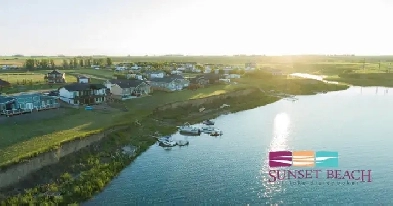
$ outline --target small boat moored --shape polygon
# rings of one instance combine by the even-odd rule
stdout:
[[[216,129],[218,129],[212,126],[204,126],[200,128],[202,129],[202,131],[206,133],[210,133],[214,131]]]
[[[182,146],[184,146],[189,145],[189,141],[185,140],[179,140],[177,143],[177,145]]]
[[[180,132],[184,133],[195,134],[199,134],[197,135],[201,134],[201,129],[197,127],[192,126],[187,122],[188,123],[184,123],[186,124],[182,126],[178,126]]]
[[[212,125],[216,124],[212,121],[210,120],[207,120],[203,121],[203,124],[208,125]]]
[[[221,131],[222,130],[217,129],[213,130],[210,134],[210,136],[219,136],[223,135],[223,132]]]
[[[165,147],[173,147],[177,145],[177,142],[169,140],[167,141],[163,141],[159,143],[160,146]]]

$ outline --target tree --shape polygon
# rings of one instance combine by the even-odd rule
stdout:
[[[25,68],[28,69],[34,69],[35,67],[35,60],[33,59],[26,59],[25,64]]]
[[[63,64],[62,64],[64,69],[68,69],[69,67],[68,61],[65,59],[63,59]]]
[[[77,68],[78,66],[78,62],[77,58],[74,58],[73,63],[74,68]]]
[[[69,68],[74,68],[74,63],[72,59],[70,59],[69,62]]]
[[[82,59],[80,59],[79,62],[80,67],[83,68],[84,68],[84,60]]]
[[[52,69],[53,68],[54,69],[55,68],[55,64],[53,59],[50,59],[50,64]]]
[[[106,64],[109,68],[112,64],[112,59],[108,57],[106,60]]]

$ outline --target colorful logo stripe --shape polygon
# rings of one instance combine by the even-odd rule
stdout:
[[[269,153],[269,167],[290,167],[292,166],[297,167],[338,167],[338,152],[328,151],[316,151],[318,152],[310,151],[273,151]]]

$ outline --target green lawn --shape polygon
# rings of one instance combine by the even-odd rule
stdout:
[[[67,114],[58,117],[45,120],[15,123],[11,121],[0,125],[1,136],[0,137],[0,165],[4,165],[13,162],[17,162],[20,158],[28,157],[47,150],[59,144],[64,141],[85,136],[102,131],[113,125],[132,122],[139,119],[143,119],[147,115],[151,114],[152,110],[158,106],[167,103],[178,101],[183,101],[188,99],[205,97],[224,93],[240,88],[235,85],[219,85],[201,89],[194,91],[189,90],[171,93],[157,92],[151,96],[125,101],[117,104],[118,107],[127,108],[128,112],[118,111],[114,111],[110,113],[103,113],[99,111],[86,111],[82,109],[67,109]]]
[[[393,87],[393,73],[363,73],[358,72],[358,73],[341,74],[339,75],[331,76],[325,79],[329,81],[333,81],[342,82],[352,85],[357,86],[380,86]]]

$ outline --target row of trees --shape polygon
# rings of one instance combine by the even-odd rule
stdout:
[[[111,58],[90,59],[74,58],[72,59],[63,59],[62,65],[56,65],[54,61],[54,59],[26,59],[24,66],[25,68],[30,70],[33,69],[53,69],[57,67],[61,67],[64,69],[71,69],[91,67],[93,65],[98,65],[99,67],[110,66],[113,64]]]

